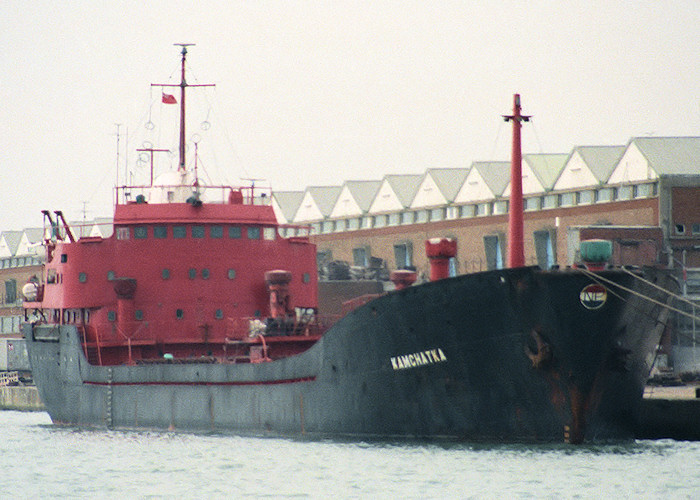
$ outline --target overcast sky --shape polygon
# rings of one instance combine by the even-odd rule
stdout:
[[[196,43],[190,49],[188,83],[216,83],[215,89],[189,89],[188,140],[197,134],[203,175],[210,184],[239,183],[239,178],[265,178],[274,190],[302,190],[309,185],[341,185],[345,180],[382,178],[385,174],[420,173],[431,167],[468,167],[472,161],[509,159],[509,129],[499,116],[510,112],[513,92],[522,94],[523,112],[535,117],[523,130],[523,152],[569,153],[576,145],[625,144],[632,136],[700,135],[700,0],[673,1],[393,1],[69,1],[0,1],[0,100],[0,231],[42,226],[41,209],[62,210],[70,220],[103,216],[112,216],[113,187],[117,179],[117,126],[121,124],[119,183],[130,170],[136,182],[143,182],[149,169],[137,161],[135,150],[147,141],[155,147],[177,150],[176,107],[160,104],[160,88],[151,89],[150,83],[178,83],[179,42]],[[178,165],[175,154],[158,158],[158,172]]]

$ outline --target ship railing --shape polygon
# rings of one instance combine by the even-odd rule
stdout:
[[[322,336],[342,315],[318,315],[313,309],[299,308],[296,314],[280,319],[263,319],[256,317],[228,318],[228,325],[226,337],[229,342],[251,341],[264,335],[273,336],[307,337]]]
[[[271,205],[271,188],[255,186],[200,185],[167,185],[159,184],[157,185],[124,185],[115,187],[115,197],[117,204],[148,203],[152,193],[160,192],[187,193],[186,199],[181,200],[182,196],[175,196],[169,201],[167,194],[164,200],[159,198],[158,203],[178,203],[194,201],[207,203],[222,204]]]
[[[137,325],[132,334],[128,336],[116,323],[110,323],[107,325],[87,324],[77,327],[82,335],[83,350],[87,360],[90,361],[89,348],[94,347],[96,352],[98,365],[102,365],[102,351],[109,343],[104,334],[105,330],[116,332],[119,342],[126,341],[126,345],[128,354],[128,364],[135,364],[133,357],[132,347],[137,344],[140,345],[155,345],[157,341],[155,338],[142,337],[134,340],[142,331],[147,329],[151,333],[151,326],[149,322],[132,322],[131,325]],[[94,339],[94,343],[88,340],[88,333],[91,333],[90,337]]]

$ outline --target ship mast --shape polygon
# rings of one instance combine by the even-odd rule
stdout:
[[[524,254],[523,204],[522,183],[521,124],[521,122],[528,122],[530,116],[521,115],[520,94],[513,94],[513,115],[504,115],[504,120],[512,122],[512,139],[510,196],[509,209],[508,244],[508,268],[523,267],[525,263]]]
[[[181,80],[179,84],[151,84],[151,86],[170,87],[180,87],[180,120],[179,143],[179,162],[178,171],[183,172],[186,170],[186,159],[185,155],[186,135],[186,87],[207,87],[216,86],[213,84],[197,84],[193,85],[187,84],[185,74],[186,57],[187,53],[187,47],[196,45],[189,43],[177,43],[173,45],[182,47],[181,54]]]

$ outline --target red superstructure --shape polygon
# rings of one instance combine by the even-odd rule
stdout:
[[[44,211],[47,227],[47,260],[42,281],[30,285],[37,297],[24,305],[39,312],[36,321],[58,324],[76,324],[82,332],[85,352],[91,364],[112,365],[159,359],[190,359],[197,357],[237,361],[258,361],[300,353],[316,341],[322,332],[317,319],[317,275],[315,246],[305,237],[282,238],[268,195],[251,187],[201,186],[194,172],[186,172],[182,157],[177,171],[168,172],[147,186],[125,186],[117,188],[112,237],[75,237],[59,211],[55,220],[48,211]],[[283,308],[274,306],[279,291],[265,280],[271,270],[285,275]],[[184,70],[186,47],[182,48],[181,104],[185,94]],[[180,153],[184,154],[184,131],[180,136]]]

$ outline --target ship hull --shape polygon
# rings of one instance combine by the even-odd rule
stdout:
[[[472,274],[416,286],[388,294],[358,308],[340,320],[312,347],[301,354],[272,362],[233,364],[184,361],[126,366],[93,366],[86,360],[76,326],[24,325],[33,375],[46,408],[55,423],[116,428],[141,428],[234,431],[238,432],[376,437],[444,437],[469,440],[546,441],[589,441],[632,438],[654,347],[663,328],[663,308],[613,285],[606,294],[584,300],[583,290],[595,281],[581,271],[541,271],[533,267]],[[599,274],[614,283],[660,300],[658,291],[623,271],[606,271]]]

